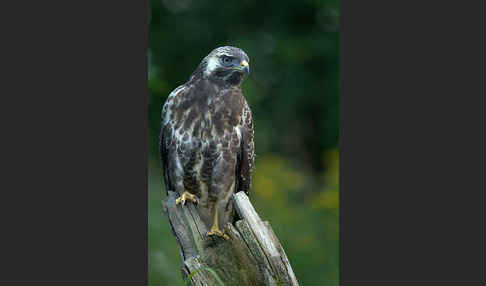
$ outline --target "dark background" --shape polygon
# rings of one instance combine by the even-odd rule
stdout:
[[[338,146],[338,35],[338,1],[232,1],[158,0],[149,2],[148,87],[149,91],[148,108],[149,191],[149,285],[181,285],[180,260],[176,243],[170,231],[167,219],[161,212],[161,200],[165,197],[158,151],[158,139],[160,128],[160,111],[169,93],[179,85],[185,83],[202,58],[217,46],[230,45],[244,49],[250,58],[250,75],[243,85],[243,91],[253,111],[255,133],[256,165],[250,197],[261,217],[270,222],[284,247],[301,285],[338,285],[338,209],[339,205],[338,184],[339,157]]]

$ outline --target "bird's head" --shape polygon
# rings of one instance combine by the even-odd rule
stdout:
[[[249,72],[249,59],[246,53],[242,50],[238,48],[229,46],[223,46],[215,49],[204,58],[200,65],[203,76],[215,82],[219,82],[233,86],[236,85],[240,85],[244,78]]]

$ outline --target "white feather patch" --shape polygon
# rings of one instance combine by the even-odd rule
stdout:
[[[213,57],[209,58],[206,69],[204,72],[206,76],[207,76],[213,72],[219,65],[218,60],[216,57]]]

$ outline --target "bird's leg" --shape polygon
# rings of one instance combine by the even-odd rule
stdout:
[[[181,197],[177,198],[176,201],[176,205],[179,205],[181,202],[184,206],[186,202],[187,201],[191,201],[189,202],[197,203],[197,200],[195,195],[188,193],[190,192],[184,191]]]
[[[224,232],[219,229],[218,214],[218,207],[216,204],[215,208],[215,212],[213,225],[207,235],[210,236],[216,235],[217,236],[222,237],[226,240],[229,240],[229,238]]]

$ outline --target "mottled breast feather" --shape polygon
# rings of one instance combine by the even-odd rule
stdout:
[[[162,124],[160,140],[160,149],[167,189],[172,189],[170,182],[170,174],[180,172],[183,176],[183,182],[184,186],[199,195],[199,180],[210,185],[212,181],[216,183],[213,170],[217,162],[224,161],[223,165],[234,170],[233,179],[236,185],[236,191],[242,191],[249,192],[254,159],[253,124],[251,110],[239,87],[232,87],[220,89],[215,87],[208,81],[202,80],[198,82],[179,86],[170,94],[162,109]]]

